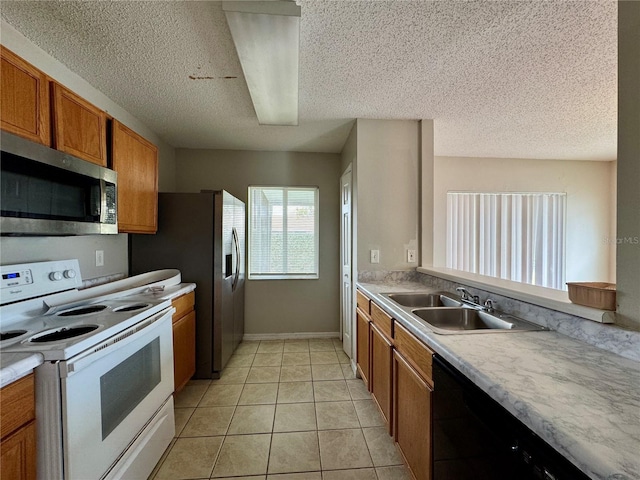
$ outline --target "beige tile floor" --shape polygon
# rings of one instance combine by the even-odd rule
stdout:
[[[363,383],[354,376],[340,341],[336,339],[311,339],[307,340],[262,341],[244,342],[239,346],[219,380],[192,380],[175,399],[176,436],[150,478],[154,480],[200,479],[313,480],[403,480],[410,478],[392,439],[387,433],[379,413]]]

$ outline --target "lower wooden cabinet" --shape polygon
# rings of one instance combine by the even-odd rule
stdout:
[[[432,429],[431,408],[433,388],[418,373],[398,352],[394,350],[393,359],[393,385],[394,423],[394,436],[408,467],[416,480],[430,480],[432,476]]]
[[[174,382],[174,392],[178,392],[183,389],[194,374],[196,366],[195,361],[196,321],[196,317],[194,309],[195,297],[195,293],[191,292],[176,298],[172,301],[172,305],[176,308],[173,318]]]
[[[393,347],[391,343],[378,327],[375,323],[371,323],[371,335],[370,346],[371,354],[370,389],[373,399],[377,404],[384,418],[389,432],[391,433],[393,428],[392,409],[392,363]]]
[[[369,352],[370,348],[370,322],[366,314],[364,314],[359,307],[356,311],[356,329],[357,343],[356,358],[358,371],[368,389],[369,388],[370,362]]]
[[[36,478],[36,444],[35,421],[35,398],[34,375],[30,374],[0,389],[0,427],[1,431],[0,452],[0,478],[8,480],[30,480]]]
[[[36,478],[36,450],[35,421],[31,421],[11,435],[6,438],[2,439],[0,449],[0,478],[10,480],[16,480],[21,479],[28,480]]]
[[[370,306],[370,316],[363,312],[359,302],[356,312],[357,328],[357,354],[358,368],[387,424],[389,433],[393,435],[395,441],[414,480],[429,480],[433,477],[432,428],[432,403],[433,387],[432,364],[433,351],[399,322],[393,319],[381,308],[358,291],[362,298],[367,300],[366,306]]]

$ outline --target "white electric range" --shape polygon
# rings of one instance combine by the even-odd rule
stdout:
[[[38,478],[82,479],[147,478],[174,435],[173,400],[173,361],[171,319],[173,310],[170,301],[160,298],[163,288],[180,283],[180,271],[166,270],[137,276],[97,287],[79,290],[82,283],[78,261],[70,260],[5,266],[1,266],[0,313],[0,350],[7,353],[28,352],[43,354],[44,363],[35,369],[38,467]]]

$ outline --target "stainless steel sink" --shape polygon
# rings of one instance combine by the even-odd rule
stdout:
[[[496,331],[524,331],[545,330],[544,328],[515,317],[508,315],[491,314],[476,309],[468,308],[422,308],[420,309],[414,309],[410,312],[418,317],[437,333],[445,334],[458,333],[464,333]]]
[[[415,308],[418,307],[428,307],[432,308],[437,307],[461,307],[462,303],[441,293],[399,293],[395,294],[387,294],[388,298],[402,306]]]

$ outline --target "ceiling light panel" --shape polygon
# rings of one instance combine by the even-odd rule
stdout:
[[[284,1],[266,1],[262,2],[223,2],[223,7],[259,122],[262,125],[298,125],[298,67],[300,8],[292,2]]]

